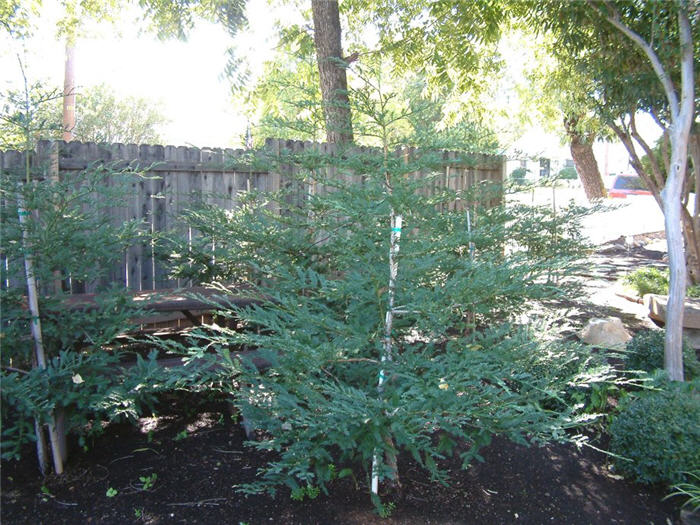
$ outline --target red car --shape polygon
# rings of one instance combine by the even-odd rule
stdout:
[[[629,195],[652,195],[650,191],[646,189],[646,187],[642,179],[636,175],[617,175],[608,191],[608,196],[611,198],[625,198]]]

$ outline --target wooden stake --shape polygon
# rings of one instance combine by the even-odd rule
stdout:
[[[34,424],[36,439],[37,457],[41,474],[45,476],[48,472],[48,454],[44,430],[38,418],[34,418]]]

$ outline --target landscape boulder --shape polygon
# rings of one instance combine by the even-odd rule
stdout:
[[[621,320],[615,317],[609,317],[605,318],[594,318],[590,319],[579,335],[583,342],[591,345],[609,348],[614,347],[622,347],[631,339],[631,335],[625,328]]]

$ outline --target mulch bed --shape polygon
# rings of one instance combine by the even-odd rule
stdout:
[[[226,400],[184,394],[164,397],[156,417],[139,419],[139,426],[112,425],[84,451],[75,446],[64,475],[42,478],[37,470],[33,450],[28,449],[22,461],[3,462],[0,516],[2,524],[122,524],[127,523],[274,524],[431,524],[670,524],[679,523],[679,501],[662,501],[666,488],[643,486],[622,479],[610,470],[607,456],[592,449],[561,445],[527,448],[498,438],[483,451],[484,463],[475,462],[467,471],[461,470],[458,457],[447,459],[443,466],[453,471],[449,488],[430,482],[425,472],[408,457],[399,457],[403,491],[390,518],[383,519],[375,514],[368,495],[366,473],[356,468],[357,479],[347,478],[333,482],[330,494],[301,502],[292,500],[288,490],[282,487],[275,498],[264,495],[246,496],[236,491],[238,485],[255,480],[256,469],[265,463],[266,456],[243,445],[246,437],[240,425],[232,421]],[[631,256],[633,265],[662,258],[655,254],[641,253],[643,246],[624,247],[611,243],[599,251],[599,256],[614,263]],[[624,268],[611,265],[604,272],[608,278],[619,275]],[[152,487],[145,491],[140,478],[157,475]],[[583,316],[601,315],[600,307],[594,305]],[[106,496],[109,488],[116,490],[116,496]]]
[[[201,403],[190,395],[184,398],[170,396],[159,410],[159,417],[140,419],[140,426],[112,425],[84,451],[75,449],[63,477],[40,478],[30,449],[23,461],[4,463],[2,471],[2,524],[110,524],[141,523],[256,524],[260,523],[309,524],[345,523],[350,524],[465,524],[478,523],[585,524],[600,523],[631,524],[665,524],[678,522],[678,507],[673,501],[661,502],[665,491],[660,487],[644,487],[621,479],[609,470],[606,456],[589,448],[578,450],[573,446],[553,445],[527,448],[498,438],[482,453],[486,461],[463,471],[457,457],[444,463],[453,473],[449,488],[430,482],[423,470],[407,457],[399,458],[404,491],[392,515],[384,520],[374,513],[363,474],[334,482],[330,495],[300,502],[292,500],[287,489],[281,489],[276,497],[242,495],[235,490],[238,484],[252,481],[265,456],[246,447],[244,431],[231,418],[225,400]],[[141,478],[157,474],[153,487],[143,491]],[[117,490],[115,497],[106,496],[109,488]]]

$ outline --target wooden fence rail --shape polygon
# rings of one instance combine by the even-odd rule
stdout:
[[[280,173],[252,170],[243,162],[244,150],[146,145],[41,141],[31,156],[31,163],[35,176],[46,178],[57,178],[64,174],[81,171],[97,163],[109,163],[117,168],[131,166],[144,171],[144,175],[131,183],[127,205],[113,208],[111,220],[116,224],[132,219],[140,220],[154,233],[175,232],[191,238],[197,232],[183,231],[178,219],[182,212],[199,202],[217,205],[226,210],[231,210],[239,206],[243,195],[251,191],[275,191],[292,185],[291,169],[279,169]],[[131,246],[123,256],[121,264],[109,270],[109,281],[135,291],[156,290],[183,286],[190,284],[169,279],[165,268],[154,256],[152,246],[140,244]],[[444,177],[435,177],[434,186],[462,190],[481,182],[502,183],[505,164],[503,157],[478,155],[467,165],[455,165],[456,152],[443,152],[445,162]],[[310,148],[326,153],[333,153],[334,145],[269,139],[264,147],[270,155],[279,155],[282,150],[302,152]],[[0,167],[5,174],[23,171],[25,158],[23,153],[15,151],[0,151]],[[79,292],[93,292],[96,286],[107,283],[88,283]],[[307,187],[299,188],[300,195],[315,189]]]

